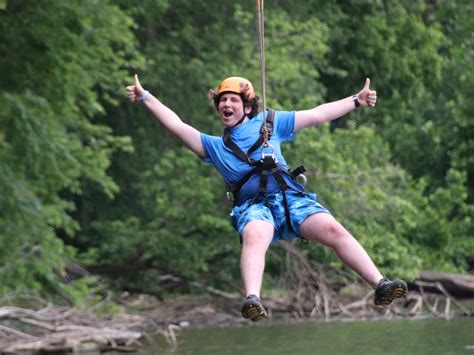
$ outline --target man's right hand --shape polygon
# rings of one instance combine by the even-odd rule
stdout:
[[[137,74],[135,74],[134,77],[134,85],[128,86],[127,87],[127,94],[129,98],[130,101],[133,102],[139,101],[141,96],[145,91],[143,87],[141,85]]]

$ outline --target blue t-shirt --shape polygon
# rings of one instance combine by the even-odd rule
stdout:
[[[201,134],[201,139],[205,153],[205,157],[202,160],[213,165],[220,173],[227,184],[231,184],[239,182],[253,167],[236,156],[230,148],[226,147],[222,137]],[[273,132],[269,142],[273,148],[273,152],[279,165],[289,169],[281,152],[281,143],[287,141],[292,141],[295,135],[294,129],[295,113],[286,111],[275,111]],[[246,122],[231,129],[230,136],[233,141],[242,151],[246,153],[259,137],[263,119],[263,112],[254,117]],[[260,175],[256,174],[250,178],[248,182],[242,187],[235,202],[237,206],[256,195],[259,187]],[[279,192],[280,188],[272,175],[270,174],[267,185],[267,194]],[[253,159],[260,160],[262,156],[262,151],[260,146],[250,155]],[[289,185],[298,189],[302,189],[300,185],[297,185],[289,178],[284,173],[283,175]],[[272,152],[267,149],[266,153]]]

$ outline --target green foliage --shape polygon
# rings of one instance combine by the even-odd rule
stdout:
[[[410,195],[413,202],[418,208],[416,213],[404,215],[406,231],[412,246],[416,248],[417,252],[424,260],[424,267],[441,271],[445,270],[461,272],[469,269],[469,262],[472,262],[472,250],[474,250],[472,214],[473,216],[473,206],[465,203],[467,196],[466,175],[453,169],[448,172],[446,179],[446,187],[437,187],[432,194],[421,194],[427,187],[426,180],[420,181],[418,185],[419,189]]]
[[[126,280],[127,283],[149,291],[155,291],[161,277],[169,274],[189,280],[195,279],[201,274],[211,272],[210,265],[211,260],[232,255],[232,259],[223,261],[237,268],[238,239],[227,220],[229,204],[224,200],[224,185],[215,174],[209,175],[209,169],[184,148],[167,150],[161,154],[159,160],[143,169],[135,184],[147,188],[137,191],[136,197],[144,214],[124,220],[107,221],[97,221],[92,224],[88,234],[95,235],[95,246],[82,256],[84,261],[96,259],[104,263],[117,263],[132,270],[132,275],[117,275],[119,280]]]
[[[131,150],[129,138],[114,136],[111,127],[101,124],[97,116],[105,112],[104,105],[117,103],[116,88],[123,85],[126,72],[123,61],[134,60],[131,29],[132,21],[115,6],[100,1],[89,1],[83,5],[50,1],[41,3],[27,2],[10,2],[6,10],[0,13],[1,40],[0,47],[2,53],[9,53],[0,57],[0,155],[2,159],[0,170],[0,242],[1,246],[0,263],[1,293],[14,291],[41,294],[54,292],[62,288],[59,276],[63,275],[64,259],[73,255],[64,245],[61,236],[73,237],[82,226],[71,216],[76,207],[74,199],[89,184],[97,185],[103,196],[111,196],[118,191],[117,185],[107,173],[112,153],[119,149]]]

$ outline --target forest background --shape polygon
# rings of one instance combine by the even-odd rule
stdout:
[[[143,85],[199,131],[221,135],[221,124],[206,94],[225,77],[237,75],[249,78],[261,93],[255,1],[209,0],[97,0],[61,1],[0,0],[0,298],[10,294],[29,294],[80,305],[89,296],[103,297],[108,290],[150,293],[164,299],[177,294],[196,295],[205,292],[197,284],[231,292],[240,291],[239,240],[229,221],[230,202],[226,199],[224,183],[210,165],[204,164],[161,127],[141,105],[128,103],[124,87],[133,83],[132,75],[138,72]],[[268,107],[296,111],[357,93],[369,76],[378,95],[377,109],[357,110],[335,122],[300,132],[295,141],[282,147],[292,168],[303,163],[308,171],[308,187],[359,240],[385,275],[415,279],[421,269],[471,274],[474,267],[474,75],[474,2],[466,0],[402,0],[304,1],[270,0],[265,3],[265,28]],[[265,289],[291,291],[287,276],[299,266],[288,262],[285,249],[273,247],[268,255]],[[331,267],[333,277],[345,282],[358,278],[345,269],[331,251],[315,244],[305,245],[297,241],[293,244],[305,257]]]

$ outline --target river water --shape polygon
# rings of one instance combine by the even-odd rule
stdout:
[[[270,320],[238,327],[212,328],[185,328],[178,337],[178,346],[173,350],[160,336],[142,347],[138,354],[143,355],[159,354],[176,355],[205,355],[221,354],[230,355],[245,354],[272,355],[287,354],[291,355],[322,354],[336,355],[341,354],[362,354],[366,355],[377,354],[427,354],[431,355],[444,354],[453,354],[474,355],[474,318],[437,319],[404,319],[333,322],[308,322],[286,323]]]

